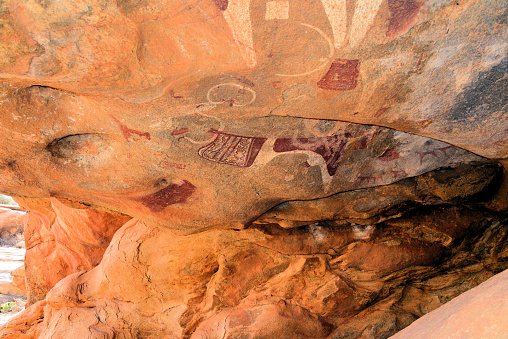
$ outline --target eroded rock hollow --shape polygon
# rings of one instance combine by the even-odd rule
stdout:
[[[454,298],[508,268],[507,210],[508,124],[507,112],[508,24],[506,1],[321,0],[31,1],[7,0],[0,3],[0,140],[0,192],[14,197],[27,213],[25,231],[28,308],[0,329],[1,338],[386,338]]]

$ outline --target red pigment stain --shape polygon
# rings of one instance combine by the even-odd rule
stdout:
[[[167,161],[163,161],[161,164],[161,166],[167,167],[171,167],[177,169],[185,169],[187,165],[178,163]]]
[[[186,203],[187,199],[196,191],[196,187],[189,182],[184,179],[181,183],[171,184],[156,192],[149,195],[137,198],[132,198],[132,200],[141,202],[144,206],[148,207],[151,211],[156,212],[161,212],[167,207],[174,204],[179,203]]]
[[[251,80],[243,76],[240,76],[235,78],[244,84],[250,87],[255,87],[255,83]]]
[[[356,88],[357,84],[357,78],[359,74],[358,65],[359,67],[359,60],[336,59],[331,65],[329,70],[317,84],[319,88],[327,90],[336,90],[341,91],[352,90]]]
[[[423,60],[424,53],[422,52],[420,55],[420,56],[416,65],[416,69],[419,70],[422,64],[422,60]]]
[[[379,109],[378,109],[374,115],[374,117],[378,117],[382,115],[388,111],[389,107],[383,107]]]
[[[351,149],[356,150],[362,150],[367,148],[370,141],[371,141],[372,137],[373,136],[362,136],[360,139],[355,141],[351,143]]]
[[[111,115],[110,116],[115,122],[119,127],[123,135],[127,141],[136,141],[137,138],[139,138],[143,137],[149,140],[151,139],[150,133],[146,132],[143,132],[129,128],[123,124],[115,117]]]
[[[431,150],[433,151],[415,152],[419,155],[420,159],[420,165],[422,165],[424,160],[425,156],[430,155],[434,156],[434,157],[438,158],[438,155],[434,152],[437,150]]]
[[[404,34],[411,28],[415,25],[417,20],[417,16],[421,9],[424,3],[413,0],[388,0],[388,8],[390,13],[389,24],[386,36],[393,38],[400,36]]]
[[[281,85],[282,81],[273,81],[271,82],[274,89],[276,89],[280,88],[280,83]]]
[[[456,149],[456,147],[452,145],[451,145],[449,146],[448,146],[440,148],[436,148],[437,151],[441,151],[445,156],[448,156],[447,151],[450,150]]]
[[[213,0],[214,4],[216,5],[219,10],[224,11],[227,9],[228,5],[228,0]]]
[[[405,170],[391,170],[390,173],[393,174],[395,180],[396,179],[399,177],[407,177],[408,174],[407,174]]]
[[[371,176],[359,176],[358,178],[360,182],[360,184],[369,184],[373,183],[375,184],[378,178],[379,177]]]
[[[336,172],[345,146],[350,135],[344,134],[346,135],[335,135],[327,137],[307,138],[277,138],[272,149],[276,152],[288,152],[298,150],[305,150],[314,152],[322,156],[325,161],[329,175],[333,176]]]
[[[182,99],[183,97],[184,96],[176,95],[175,96],[175,92],[172,88],[169,92],[170,96],[173,98],[178,99]]]
[[[400,158],[400,155],[397,150],[392,148],[385,151],[382,155],[377,158],[378,160],[386,162],[388,161],[392,161]]]
[[[179,135],[189,132],[189,129],[187,128],[179,128],[181,129],[173,130],[171,133],[172,136]]]

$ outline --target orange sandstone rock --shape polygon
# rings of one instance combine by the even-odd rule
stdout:
[[[497,338],[505,336],[508,331],[508,323],[503,319],[503,315],[508,311],[508,272],[504,271],[484,282],[478,286],[466,292],[444,305],[440,308],[424,316],[402,331],[391,337],[392,339],[403,338],[428,338],[429,336],[442,337],[455,337],[482,338],[490,337]]]
[[[25,232],[27,251],[27,282],[32,306],[0,330],[3,337],[119,337],[134,338],[277,337],[328,338],[385,337],[506,268],[506,168],[508,152],[506,3],[497,0],[452,2],[383,0],[332,1],[326,0],[267,1],[263,0],[29,1],[12,0],[0,3],[0,192],[20,198],[30,212]]]
[[[25,230],[25,241],[26,245],[25,266],[28,294],[28,305],[32,304],[45,298],[47,292],[60,280],[70,274],[84,270],[88,270],[98,265],[114,233],[130,218],[126,216],[112,215],[106,212],[84,208],[80,209],[69,207],[56,199],[52,198],[44,202],[48,208],[40,207],[29,212]],[[30,207],[31,203],[24,203]]]

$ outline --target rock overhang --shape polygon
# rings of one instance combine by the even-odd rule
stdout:
[[[160,272],[172,255],[156,259],[150,247],[143,250],[122,238],[135,228],[139,246],[155,234],[181,254],[191,250],[193,241],[203,251],[182,261],[188,265],[204,264],[181,279],[200,283],[199,291],[180,286],[182,294],[200,295],[192,302],[163,295],[161,305],[181,310],[165,316],[157,331],[172,330],[176,337],[198,336],[221,323],[231,336],[255,332],[273,316],[297,333],[334,337],[341,328],[358,334],[370,325],[390,334],[400,328],[395,325],[384,328],[373,320],[377,317],[391,324],[407,324],[422,312],[410,307],[409,294],[430,310],[456,292],[438,280],[455,274],[459,282],[475,274],[481,280],[502,269],[506,202],[506,165],[507,161],[506,4],[501,1],[480,2],[384,1],[158,1],[126,1],[2,2],[1,82],[1,191],[22,199],[37,212],[32,228],[63,230],[55,237],[63,244],[71,222],[59,222],[57,215],[76,215],[76,219],[111,213],[96,222],[81,223],[81,233],[94,226],[90,242],[96,249],[87,265],[62,253],[63,261],[75,265],[68,273],[87,267],[91,273],[65,278],[48,297],[47,307],[60,315],[44,319],[49,329],[45,333],[70,333],[68,326],[58,327],[58,319],[65,316],[60,300],[76,289],[87,296],[67,304],[79,311],[84,299],[102,300],[91,304],[96,311],[129,305],[111,303],[116,297],[135,302],[138,308],[153,313],[153,305],[120,293],[121,278],[114,287],[104,283],[103,275],[136,276],[140,272],[124,265],[120,254],[108,249],[101,265],[97,261],[106,249],[100,241],[100,229],[111,221],[115,230],[130,217],[135,217],[112,242],[134,250],[136,268],[157,261],[155,272],[131,280],[133,296],[146,294],[146,288],[163,294],[164,285],[151,285],[152,279],[170,279]],[[116,321],[124,321],[148,336],[154,333],[143,327],[140,313],[132,317],[114,321],[100,330],[84,321],[82,327],[115,334]],[[103,212],[71,212],[60,205],[92,207]],[[53,280],[33,293],[41,300],[54,284]],[[463,258],[468,251],[476,255],[483,268]],[[243,265],[252,268],[253,276],[239,273]],[[239,263],[239,267],[214,257],[220,255]],[[301,323],[313,324],[311,333],[303,331]],[[496,261],[481,247],[488,243]],[[385,302],[392,311],[379,316]],[[404,280],[416,271],[418,282]],[[430,297],[438,285],[440,300]],[[268,307],[256,306],[265,297]],[[360,316],[370,308],[372,318]],[[449,266],[436,273],[430,268]],[[78,243],[77,253],[88,246]],[[282,327],[273,327],[271,333],[279,333]],[[341,324],[347,318],[353,326]],[[265,271],[258,263],[267,262]],[[200,241],[211,244],[201,248]]]

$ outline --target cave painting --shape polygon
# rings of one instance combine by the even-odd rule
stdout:
[[[363,39],[373,23],[375,17],[378,11],[383,0],[357,0],[356,5],[350,29],[349,40],[349,44],[352,48],[358,46]]]
[[[326,167],[329,175],[332,176],[336,173],[342,154],[348,139],[348,135],[335,135],[327,137],[305,138],[282,138],[276,139],[273,150],[276,152],[288,152],[300,150],[313,152],[322,156],[326,164]]]
[[[416,22],[418,13],[419,13],[423,6],[423,2],[419,2],[414,0],[389,0],[388,3],[388,7],[390,14],[388,30],[387,29],[386,35],[391,38],[394,38],[408,31]]]
[[[179,203],[185,203],[189,197],[193,194],[196,189],[195,186],[186,180],[179,181],[181,182],[172,183],[152,194],[142,197],[132,198],[132,200],[140,202],[154,212],[161,212],[168,206]],[[167,182],[166,178],[159,181],[159,185],[165,185]]]
[[[329,37],[319,28],[309,24],[304,23],[300,23],[301,26],[308,28],[314,31],[327,43],[328,47],[328,55],[324,55],[321,57],[312,57],[313,53],[312,53],[307,57],[307,61],[314,59],[320,63],[318,66],[312,65],[309,70],[290,73],[275,73],[276,76],[285,77],[300,77],[309,75],[314,73],[326,67],[331,59],[333,58],[334,50],[333,43]],[[272,54],[272,52],[269,53]]]
[[[394,148],[387,149],[382,155],[377,158],[377,159],[381,161],[386,162],[392,161],[400,158],[400,155],[398,151]]]
[[[222,83],[212,87],[207,94],[207,100],[213,105],[226,103],[230,106],[246,106],[252,103],[256,100],[256,92],[252,89],[244,85],[233,83]]]
[[[392,174],[394,179],[403,178],[408,176],[407,172],[405,170],[401,169],[402,170],[392,170],[391,169],[390,174]]]
[[[52,261],[45,253],[65,254],[77,246],[64,246],[79,239],[76,254],[98,266],[72,267],[76,272],[59,281],[50,292],[37,294],[38,301],[0,331],[0,338],[237,338],[318,339],[371,337],[384,338],[473,285],[508,267],[506,180],[501,165],[476,155],[486,155],[508,167],[508,154],[502,143],[506,134],[503,81],[506,40],[504,9],[499,3],[431,1],[417,32],[387,44],[415,23],[423,6],[418,0],[321,0],[89,1],[14,1],[2,2],[4,29],[0,122],[2,145],[0,163],[2,192],[23,197],[35,209],[28,247],[44,235],[46,243],[64,239],[61,253],[41,249],[40,260]],[[64,203],[53,219],[71,221],[57,228],[43,212]],[[50,265],[35,278],[70,272]],[[14,32],[28,41],[26,46],[6,43]],[[48,69],[61,62],[63,71],[33,71],[45,63]],[[89,254],[93,245],[107,251],[101,259]],[[107,218],[87,207],[115,212]]]
[[[145,138],[145,139],[150,141],[151,137],[149,132],[143,132],[130,128],[125,125],[117,118],[111,115],[110,116],[120,129],[124,137],[127,141],[136,141],[141,139],[139,138]]]
[[[269,139],[260,137],[249,137],[230,134],[211,129],[210,132],[217,135],[212,142],[203,147],[198,150],[198,154],[205,159],[222,164],[226,164],[241,167],[249,167],[253,164],[263,145]],[[331,178],[336,172],[343,152],[347,144],[348,140],[349,134],[340,134],[324,137],[298,138],[278,138],[273,140],[273,151],[277,153],[283,153],[297,151],[309,151],[317,154],[322,157],[326,165],[326,170]]]
[[[329,21],[332,28],[334,40],[334,45],[337,49],[344,45],[347,35],[347,4],[346,0],[322,0],[322,3]]]
[[[227,2],[226,8],[223,12],[224,18],[231,30],[234,39],[237,44],[242,56],[249,67],[255,67],[257,62],[254,47],[251,19],[250,16],[250,0],[232,0]]]
[[[359,64],[359,60],[354,60],[338,59],[333,62],[328,71],[318,83],[318,87],[322,89],[343,91],[356,89],[357,84],[357,78],[359,74],[358,66]]]
[[[382,136],[377,142],[373,139],[380,134],[379,128],[372,128],[366,132],[354,136],[348,132],[337,132],[329,136],[289,137],[278,138],[259,136],[245,136],[228,133],[213,129],[208,130],[215,136],[198,150],[198,155],[207,160],[217,163],[246,168],[254,165],[258,168],[266,166],[271,160],[284,155],[306,155],[307,159],[302,164],[307,167],[319,167],[323,188],[327,192],[333,190],[333,178],[337,177],[344,178],[348,173],[337,174],[344,159],[351,161],[352,157],[359,157],[356,162],[360,169],[355,181],[356,187],[378,185],[423,173],[436,162],[447,162],[446,158],[459,155],[452,153],[457,147],[440,142],[427,140],[426,145],[421,145],[422,140],[415,138],[399,141],[394,145],[391,140],[384,149],[377,156],[370,158],[377,164],[373,167],[363,160],[366,153],[355,153],[370,149],[367,159],[385,142]],[[292,166],[297,166],[303,162],[296,157]],[[414,147],[421,147],[419,151],[414,150]],[[410,167],[412,171],[405,171]],[[287,177],[294,178],[294,174]],[[408,148],[413,143],[412,149]]]
[[[347,45],[351,48],[358,47],[372,25],[381,5],[384,0],[357,0],[349,29],[347,25],[347,0],[321,0],[326,15],[333,32],[333,47],[340,49]],[[256,66],[257,62],[256,52],[254,48],[254,42],[250,8],[252,0],[213,0],[221,11],[232,33],[234,39],[247,65],[252,68]],[[390,8],[391,18],[389,30],[389,35],[395,35],[397,31],[407,28],[413,21],[421,6],[412,0],[407,7],[398,1],[390,1]],[[270,1],[266,3],[265,20],[289,20],[291,16],[291,3],[287,1]],[[410,14],[410,18],[405,20],[404,13]],[[315,29],[320,29],[304,23],[300,23]]]
[[[419,155],[420,163],[422,165],[426,156],[432,156],[436,158],[439,158],[438,153],[436,153],[436,151],[440,151],[443,155],[444,157],[449,156],[448,151],[456,149],[456,147],[452,145],[447,146],[433,149],[429,151],[427,151],[419,152],[420,151],[415,152]]]
[[[198,150],[198,154],[205,159],[222,164],[226,164],[241,167],[250,167],[253,163],[267,138],[255,137],[248,137],[224,133],[213,129],[209,131],[217,135],[212,142]]]

